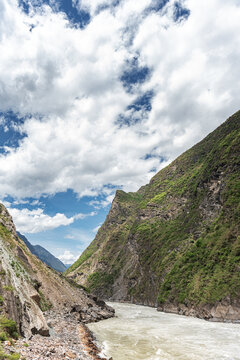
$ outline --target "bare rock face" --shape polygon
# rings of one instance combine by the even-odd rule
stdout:
[[[207,320],[215,322],[221,321],[222,322],[231,322],[240,323],[240,305],[239,301],[235,301],[232,305],[230,298],[227,298],[213,305],[208,304],[203,306],[197,306],[189,304],[187,306],[184,304],[179,304],[175,305],[170,303],[158,306],[157,310],[160,311],[188,316],[196,317]]]
[[[0,203],[0,293],[2,301],[2,307],[1,312],[9,318],[17,322],[19,333],[29,339],[34,334],[39,334],[45,336],[49,336],[49,329],[43,312],[50,309],[62,313],[69,313],[74,307],[78,307],[79,321],[87,322],[94,321],[113,316],[113,311],[105,303],[100,301],[96,298],[92,298],[87,294],[83,288],[68,280],[47,266],[31,253],[22,240],[17,236],[15,227],[11,217],[6,209]]]
[[[30,264],[27,256],[20,247],[15,232],[15,227],[10,216],[7,211],[3,211],[4,215],[4,220],[7,218],[7,227],[4,226],[4,221],[1,224],[0,249],[1,279],[1,295],[4,299],[4,304],[3,311],[7,316],[17,322],[20,333],[26,337],[30,337],[34,333],[38,333],[48,335],[49,333],[48,327],[42,312],[39,306],[35,301],[37,293],[34,287],[33,269]]]
[[[1,204],[0,205],[0,224],[1,224],[15,236],[17,237],[15,225],[14,224],[12,218],[6,208]]]
[[[240,110],[208,136],[155,175],[148,184],[142,187],[136,193],[117,190],[111,209],[104,223],[99,230],[94,240],[75,263],[66,271],[66,275],[88,288],[96,295],[106,299],[155,306],[167,311],[216,320],[240,321],[240,304],[238,300],[240,296],[240,244],[239,240],[240,226],[240,160]]]

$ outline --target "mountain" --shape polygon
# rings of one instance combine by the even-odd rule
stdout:
[[[9,336],[17,337],[17,333],[29,338],[34,334],[49,335],[49,328],[43,312],[51,308],[51,312],[59,314],[64,318],[65,314],[76,313],[81,322],[97,321],[97,320],[113,316],[112,310],[102,301],[88,293],[81,287],[66,279],[55,271],[50,268],[33,255],[25,244],[17,235],[15,226],[10,215],[4,206],[0,203],[0,316],[0,327],[1,337],[0,342],[7,339],[6,331]],[[0,345],[0,355],[2,354]]]
[[[55,270],[59,272],[64,272],[67,268],[63,263],[48,251],[46,249],[39,245],[33,245],[29,242],[25,236],[18,232],[17,233],[17,234],[23,241],[27,246],[32,253],[32,254],[36,255],[39,259],[49,266]]]
[[[203,140],[184,153],[154,176],[148,185],[142,187],[135,193],[117,192],[106,220],[98,232],[94,240],[75,263],[66,272],[67,276],[87,287],[96,294],[106,299],[125,301],[156,306],[161,310],[216,320],[240,320],[240,137],[240,112],[237,112]]]
[[[72,264],[64,264],[67,270]]]

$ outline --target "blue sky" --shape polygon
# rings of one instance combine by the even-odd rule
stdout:
[[[239,26],[240,8],[237,0],[217,0],[197,2],[193,0],[142,0],[138,2],[131,0],[2,0],[0,7],[0,199],[8,208],[18,229],[34,244],[42,245],[67,264],[73,262],[93,239],[99,226],[103,223],[110,208],[116,189],[135,191],[150,180],[155,173],[218,126],[239,107],[239,91],[240,51]]]

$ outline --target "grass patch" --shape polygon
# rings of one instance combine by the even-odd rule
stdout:
[[[8,286],[3,286],[3,289],[7,291],[13,292],[14,291],[14,287],[10,285],[6,285]]]
[[[43,294],[39,289],[38,292],[40,296],[40,308],[43,312],[46,311],[50,310],[52,307],[53,306],[51,302],[45,298],[44,294]]]

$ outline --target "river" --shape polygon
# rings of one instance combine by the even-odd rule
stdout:
[[[209,322],[204,320],[172,314],[158,312],[153,308],[137,305],[117,303],[107,303],[116,310],[116,317],[96,323],[88,324],[89,329],[93,332],[98,342],[103,349],[103,353],[108,357],[112,356],[114,360],[223,360],[240,360],[240,324],[220,323]]]

